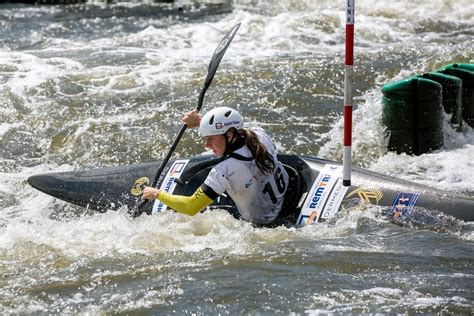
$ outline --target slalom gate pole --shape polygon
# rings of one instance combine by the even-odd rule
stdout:
[[[355,0],[347,0],[346,21],[345,59],[345,80],[344,103],[344,122],[343,151],[343,186],[351,186],[351,165],[352,143],[352,111],[353,89],[353,77],[354,43],[355,4]]]

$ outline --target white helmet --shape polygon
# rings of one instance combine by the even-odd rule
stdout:
[[[243,119],[239,112],[234,109],[227,107],[218,107],[208,112],[202,117],[199,128],[199,131],[202,137],[217,135],[222,135],[226,133],[229,129],[233,127],[237,129],[243,128]]]

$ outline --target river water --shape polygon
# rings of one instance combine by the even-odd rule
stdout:
[[[261,229],[236,219],[219,210],[190,217],[170,212],[129,220],[124,210],[99,214],[59,201],[28,186],[26,179],[33,174],[145,162],[163,158],[180,127],[180,114],[195,107],[212,53],[223,34],[239,21],[243,24],[227,52],[206,95],[203,111],[225,104],[239,109],[250,126],[260,125],[272,134],[280,152],[341,160],[343,98],[345,2],[292,0],[276,1],[237,1],[229,2],[174,3],[162,4],[149,1],[108,4],[98,1],[68,6],[36,6],[0,3],[0,314],[56,314],[71,313],[94,314],[316,314],[323,313],[474,314],[474,224],[450,219],[396,225],[383,219],[377,206],[360,207],[342,214],[330,223],[299,228]],[[455,133],[445,117],[444,148],[418,157],[386,153],[381,118],[381,85],[418,73],[428,72],[454,62],[474,63],[474,4],[471,0],[385,1],[356,0],[356,37],[354,92],[354,164],[364,168],[446,190],[474,195],[474,131],[467,126]],[[204,152],[196,131],[187,131],[176,150],[177,158]]]

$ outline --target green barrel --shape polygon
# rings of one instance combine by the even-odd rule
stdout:
[[[388,135],[388,150],[400,153],[404,152],[410,154],[419,155],[441,147],[443,144],[443,135],[442,131],[443,119],[442,94],[442,86],[438,82],[420,77],[415,76],[406,79],[385,85],[382,89],[383,97],[382,101],[383,105],[382,122],[386,127],[386,131]]]
[[[473,72],[474,72],[474,64],[473,64],[455,63],[453,64],[449,64],[443,67],[442,69],[450,69],[454,68],[466,70]]]
[[[431,72],[423,74],[416,76],[420,77],[438,82],[442,87],[442,104],[444,111],[448,114],[452,114],[451,119],[451,123],[458,125],[461,125],[462,121],[462,111],[463,107],[462,102],[462,80],[456,76],[452,76],[437,72]]]
[[[462,119],[472,127],[474,127],[474,64],[451,64],[444,67],[437,72],[444,74],[452,76],[456,76],[462,80]]]

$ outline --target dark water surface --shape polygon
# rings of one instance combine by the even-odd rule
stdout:
[[[332,313],[445,314],[474,314],[474,225],[439,216],[398,225],[385,221],[378,206],[359,206],[342,213],[330,223],[298,229],[283,228],[269,229],[255,228],[219,210],[190,217],[170,212],[129,221],[125,211],[94,214],[84,209],[58,201],[27,186],[26,179],[32,174],[144,162],[164,157],[180,126],[180,114],[195,107],[212,51],[224,33],[240,21],[242,25],[223,60],[205,100],[203,111],[223,105],[239,108],[250,126],[261,125],[273,135],[280,152],[341,160],[345,2],[301,1],[245,1],[198,3],[158,3],[132,2],[107,5],[101,2],[64,6],[0,5],[0,312],[6,314],[78,313],[89,314],[309,314]],[[356,35],[354,137],[354,164],[368,169],[447,190],[472,195],[474,191],[474,133],[467,125],[461,133],[454,132],[445,118],[445,146],[436,152],[416,157],[387,153],[381,122],[381,85],[452,63],[474,63],[474,4],[470,1],[405,1],[377,2],[361,0],[356,2]],[[204,152],[196,131],[187,131],[176,151],[176,156],[190,156]]]

